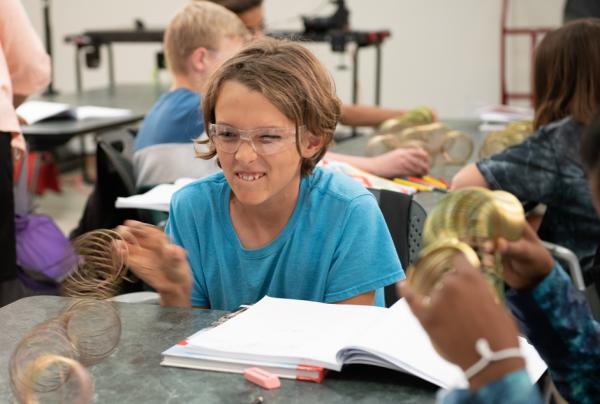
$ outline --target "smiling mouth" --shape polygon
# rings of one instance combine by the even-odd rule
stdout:
[[[244,181],[250,182],[255,181],[265,176],[265,174],[263,173],[252,174],[236,173],[236,177]]]

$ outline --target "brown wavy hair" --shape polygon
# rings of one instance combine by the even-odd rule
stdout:
[[[304,125],[309,133],[322,139],[321,149],[311,158],[302,158],[301,167],[301,175],[310,175],[314,167],[323,156],[332,139],[340,114],[340,101],[336,95],[334,83],[327,70],[309,50],[297,43],[267,38],[261,38],[251,43],[236,55],[223,64],[212,76],[203,99],[203,112],[206,129],[210,123],[215,123],[215,107],[221,88],[225,82],[233,79],[251,90],[259,92],[296,125],[296,147],[299,154],[301,145],[299,128]],[[207,147],[207,151],[197,152],[197,156],[204,159],[213,158],[216,154],[215,146],[210,139],[196,141]]]
[[[570,116],[582,124],[589,124],[600,103],[600,18],[590,18],[571,22],[560,28],[547,34],[541,42],[537,50],[534,67],[534,106],[535,110],[534,127],[536,128],[554,121]]]

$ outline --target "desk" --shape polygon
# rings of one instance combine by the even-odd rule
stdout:
[[[90,105],[108,107],[131,109],[131,115],[125,117],[95,118],[83,120],[66,119],[45,121],[23,127],[23,132],[32,150],[50,150],[65,143],[74,137],[92,133],[97,133],[131,124],[142,120],[146,112],[166,89],[157,86],[141,85],[124,85],[113,88],[107,88],[84,91],[79,93],[42,96],[40,100],[64,103],[74,106]],[[83,137],[81,137],[82,145],[83,154]],[[83,168],[86,165],[82,160]]]
[[[90,368],[95,383],[97,403],[163,403],[167,402],[186,403],[251,403],[259,396],[263,396],[265,404],[280,403],[434,403],[436,387],[409,375],[380,368],[361,366],[348,367],[341,373],[330,373],[322,384],[282,380],[281,388],[271,391],[264,390],[244,380],[242,375],[165,367],[160,367],[161,353],[179,340],[206,326],[225,313],[220,311],[193,309],[164,308],[157,305],[118,303],[123,325],[121,341],[116,352],[105,361]],[[0,370],[0,402],[12,402],[8,378],[7,366],[11,353],[19,339],[35,325],[60,313],[70,299],[53,296],[37,296],[23,299],[0,309],[0,323],[3,329],[0,339],[0,363],[4,364]]]
[[[156,100],[166,89],[158,86],[142,85],[122,85],[113,89],[105,88],[85,91],[78,93],[41,96],[39,100],[64,103],[74,106],[92,105],[106,107],[131,109],[132,114],[126,117],[96,118],[77,121],[72,119],[50,120],[22,127],[25,137],[36,146],[52,146],[66,142],[73,136],[102,131],[140,121]]]
[[[358,100],[358,74],[359,62],[358,53],[361,48],[375,46],[375,105],[379,105],[381,96],[381,60],[382,56],[381,45],[391,34],[388,30],[354,31],[356,30],[333,30],[315,33],[306,33],[302,31],[287,31],[279,30],[266,32],[268,36],[280,39],[284,38],[296,41],[313,42],[326,42],[330,43],[334,52],[344,52],[348,43],[356,44],[352,57],[352,103],[356,104]],[[115,29],[111,30],[102,30],[86,31],[80,34],[66,36],[65,41],[76,46],[75,58],[76,86],[78,91],[82,91],[81,51],[91,51],[90,55],[98,55],[92,62],[92,67],[96,67],[99,62],[99,50],[102,46],[106,46],[108,53],[108,69],[109,87],[115,87],[115,77],[112,47],[112,43],[162,43],[164,31],[160,29],[138,29],[132,30]]]
[[[480,122],[474,119],[453,119],[441,121],[450,128],[462,131],[472,136],[474,143],[474,151],[467,163],[477,162],[479,149],[485,134],[478,129]],[[360,135],[345,140],[332,147],[331,151],[360,156],[364,156],[367,143],[371,136]],[[453,177],[464,165],[452,165],[444,163],[439,155],[432,167],[430,175],[438,177],[442,177],[449,182]],[[434,192],[418,192],[414,198],[420,204],[429,212],[435,205],[445,194]]]
[[[65,36],[65,42],[72,43],[76,46],[75,57],[76,87],[78,92],[82,91],[81,51],[91,51],[91,57],[89,61],[93,67],[97,67],[100,61],[100,46],[106,46],[108,54],[108,63],[109,87],[115,88],[115,79],[112,43],[162,43],[163,40],[164,30],[160,29],[154,29],[150,30],[142,29],[136,29],[134,30],[106,30],[86,31],[80,34],[71,35]]]

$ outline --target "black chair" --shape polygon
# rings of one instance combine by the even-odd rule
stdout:
[[[132,160],[132,148],[134,137],[129,131],[124,129],[106,133],[98,137],[96,157],[97,180],[93,191],[87,201],[83,214],[77,227],[70,233],[70,238],[74,238],[89,231],[102,228],[114,228],[127,219],[142,220],[140,212],[134,209],[115,209],[116,198],[130,196],[136,193],[135,181]]]
[[[419,203],[414,200],[412,196],[389,190],[384,190],[368,189],[376,198],[389,230],[400,261],[405,271],[416,259],[421,248],[422,234],[425,221],[427,215],[425,210]],[[385,303],[387,308],[393,305],[400,297],[397,291],[396,284],[385,286]]]

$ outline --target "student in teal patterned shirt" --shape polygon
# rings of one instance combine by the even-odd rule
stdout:
[[[588,284],[592,275],[589,270],[600,235],[600,219],[596,216],[580,155],[580,142],[583,131],[590,122],[600,103],[600,19],[584,19],[575,21],[546,35],[536,50],[533,86],[535,114],[534,124],[535,132],[524,142],[464,168],[453,178],[452,189],[468,186],[480,186],[510,192],[523,202],[547,205],[538,233],[543,240],[561,245],[570,249],[577,255],[584,270],[585,279]]]
[[[553,260],[531,228],[527,227],[523,238],[515,242],[498,241],[497,247],[503,256],[505,281],[509,288],[506,294],[507,303],[525,335],[546,362],[555,385],[566,400],[575,403],[595,403],[600,399],[600,324],[595,321],[583,294],[576,288],[560,265]],[[481,338],[486,338],[493,351],[516,347],[517,331],[507,312],[495,301],[481,274],[469,265],[462,256],[456,256],[454,264],[456,271],[444,277],[443,286],[436,290],[426,306],[407,285],[403,285],[403,294],[435,344],[447,359],[466,370],[479,360],[474,343]],[[512,358],[492,362],[469,380],[470,389],[445,392],[442,399],[444,403],[541,403],[541,397],[527,376],[522,359]],[[582,136],[582,160],[587,173],[596,211],[600,216],[600,113]]]

